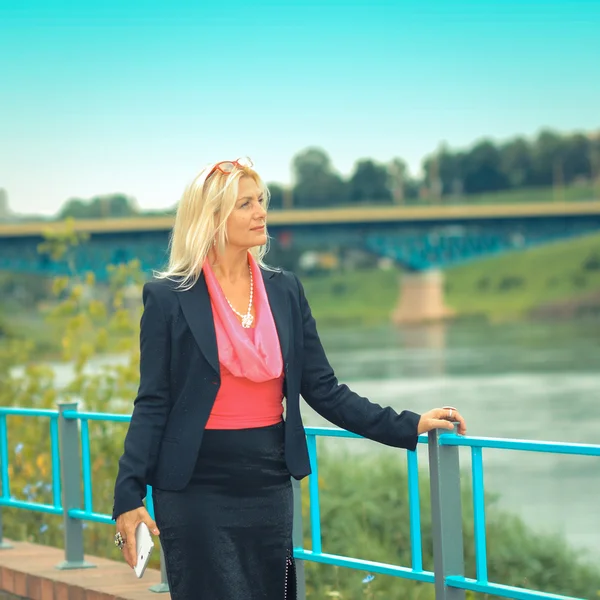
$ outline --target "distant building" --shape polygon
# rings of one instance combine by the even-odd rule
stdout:
[[[8,198],[8,194],[6,190],[0,187],[0,221],[8,220],[11,214],[9,207]]]

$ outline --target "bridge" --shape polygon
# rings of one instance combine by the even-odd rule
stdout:
[[[274,258],[280,252],[292,249],[297,253],[306,251],[343,252],[347,250],[361,250],[376,256],[389,258],[404,271],[395,318],[397,322],[439,318],[449,313],[444,304],[441,272],[447,267],[504,253],[516,251],[600,231],[600,201],[489,205],[413,206],[360,207],[307,210],[272,211],[268,218]],[[138,259],[146,274],[163,267],[167,259],[167,249],[172,216],[76,221],[74,230],[90,234],[89,242],[72,250],[73,254],[55,262],[37,250],[46,231],[60,231],[64,223],[21,223],[0,225],[0,270],[51,275],[68,274],[73,263],[78,271],[93,271],[98,282],[107,278],[106,266]]]
[[[106,524],[105,536],[108,544],[114,532],[110,515],[95,511],[93,499],[92,464],[99,457],[92,455],[90,423],[129,422],[130,415],[78,411],[77,401],[58,404],[58,409],[0,407],[0,478],[2,485],[0,508],[7,507],[60,517],[64,540],[64,551],[2,540],[2,525],[0,512],[0,589],[12,595],[7,597],[34,600],[77,598],[89,600],[147,600],[169,591],[164,569],[151,571],[138,583],[125,564],[84,555],[84,526],[91,522]],[[319,469],[317,438],[327,437],[355,439],[359,436],[340,429],[307,427],[306,432],[312,473],[308,479],[308,491],[310,526],[310,549],[305,548],[302,519],[302,486],[294,481],[294,554],[297,561],[298,600],[306,599],[304,564],[309,561],[424,583],[434,586],[436,600],[464,600],[467,592],[524,600],[576,600],[572,597],[490,581],[488,570],[483,454],[485,449],[499,449],[506,452],[531,452],[600,457],[600,445],[592,445],[461,436],[437,430],[419,438],[419,443],[427,445],[430,487],[433,554],[433,571],[424,568],[418,455],[416,451],[399,451],[407,467],[407,489],[402,489],[409,502],[411,565],[396,565],[328,553],[324,547],[321,532]],[[39,418],[47,424],[50,450],[49,469],[50,481],[45,484],[45,501],[27,497],[28,490],[16,491],[11,483],[11,474],[19,462],[8,446],[10,419],[20,419],[21,426]],[[461,447],[470,449],[473,522],[475,577],[466,577],[463,549],[465,539],[460,479],[466,475],[460,468],[459,451]],[[151,492],[149,488],[147,507],[152,514]],[[527,573],[523,571],[522,580],[527,582]]]

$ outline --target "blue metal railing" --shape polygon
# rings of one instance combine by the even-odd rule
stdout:
[[[311,550],[304,549],[301,542],[301,515],[295,515],[294,556],[301,561],[306,560],[435,584],[437,600],[463,598],[465,590],[521,600],[564,600],[568,597],[489,582],[487,564],[483,450],[487,448],[600,457],[600,445],[592,445],[476,437],[462,437],[438,430],[419,438],[419,443],[429,444],[429,460],[432,491],[432,512],[434,551],[434,571],[423,570],[417,451],[407,451],[411,558],[411,567],[401,566],[330,554],[323,551],[318,476],[317,437],[361,438],[355,434],[336,428],[306,427],[306,433],[312,473],[308,479],[310,511]],[[0,407],[0,479],[2,483],[0,506],[10,507],[54,514],[63,514],[65,521],[65,562],[59,568],[75,568],[91,566],[84,561],[80,527],[84,521],[112,523],[111,515],[94,512],[93,504],[89,421],[129,422],[131,417],[127,415],[76,411],[76,403],[62,404],[60,410],[49,410]],[[52,474],[52,504],[15,499],[10,492],[7,416],[17,416],[49,419]],[[465,578],[462,554],[462,519],[460,503],[460,485],[456,486],[460,475],[458,456],[458,447],[471,447],[471,453],[476,579]],[[449,534],[449,520],[460,525],[459,534],[450,550],[444,543],[442,533]],[[168,591],[162,563],[163,583],[150,589],[156,591]],[[153,514],[152,495],[149,487],[147,498],[147,508]],[[83,498],[80,491],[83,478]]]
[[[422,547],[420,525],[420,501],[418,479],[418,464],[416,452],[408,452],[408,485],[412,566],[407,567],[375,562],[354,558],[325,553],[322,549],[320,507],[318,480],[317,437],[329,437],[363,439],[359,436],[341,429],[322,427],[305,427],[312,474],[308,477],[310,516],[311,550],[306,550],[301,547],[295,547],[294,552],[295,557],[299,559],[368,571],[374,573],[396,576],[411,580],[434,583],[434,572],[424,571],[422,565]],[[427,437],[421,436],[420,442],[427,443]]]
[[[0,407],[0,457],[2,492],[0,499],[0,506],[7,506],[32,510],[52,514],[62,514],[61,496],[60,458],[59,453],[59,429],[58,425],[59,411],[43,409],[30,409],[7,407]],[[8,464],[8,436],[7,419],[8,415],[30,417],[39,417],[49,419],[50,440],[51,449],[53,505],[50,505],[27,501],[17,500],[10,493],[10,482]]]
[[[588,456],[600,457],[600,445],[592,445],[580,444],[478,437],[460,437],[455,435],[441,434],[438,441],[441,447],[471,447],[473,499],[475,555],[476,567],[476,580],[455,575],[446,577],[446,585],[455,588],[491,594],[519,600],[533,600],[541,598],[558,599],[565,597],[494,583],[488,581],[486,539],[486,528],[484,491],[483,448]]]

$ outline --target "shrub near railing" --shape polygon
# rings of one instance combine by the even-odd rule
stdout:
[[[337,450],[329,444],[320,451],[321,514],[323,545],[327,552],[407,566],[411,564],[409,513],[407,497],[408,478],[402,455],[387,450],[383,452],[350,454]],[[499,494],[486,494],[487,541],[489,580],[511,586],[588,599],[600,597],[600,573],[594,563],[585,559],[577,549],[570,547],[562,536],[537,533],[519,517],[501,508]],[[341,568],[307,562],[306,566],[308,598],[318,598],[317,590],[340,592],[343,599],[369,597],[385,599],[398,598],[431,600],[435,597],[432,585],[415,583],[377,574],[369,581],[369,572],[360,573]],[[468,473],[463,473],[462,495],[465,571],[469,578],[476,577],[474,521],[471,484]],[[428,473],[420,472],[423,569],[433,570],[433,544]],[[466,597],[491,600],[497,596],[467,591]],[[310,535],[305,535],[306,545],[310,548]]]
[[[117,266],[109,266],[108,285],[97,285],[93,273],[82,272],[77,266],[75,249],[87,240],[85,236],[75,231],[71,223],[67,222],[64,230],[47,234],[39,250],[51,259],[67,258],[72,270],[71,277],[57,277],[52,280],[52,295],[46,303],[45,318],[49,328],[57,332],[56,346],[62,352],[56,369],[37,361],[37,350],[30,341],[19,339],[3,340],[0,346],[0,406],[8,406],[56,409],[57,401],[76,399],[81,402],[80,408],[92,411],[128,410],[137,391],[139,372],[139,319],[141,315],[140,286],[146,278],[137,261]],[[14,416],[10,418],[7,452],[13,497],[44,503],[52,502],[50,444],[48,425],[44,420]],[[112,508],[113,485],[126,425],[97,422],[90,427],[90,445],[93,458],[91,467],[94,484],[94,502],[99,511],[110,513]],[[29,539],[59,547],[63,545],[62,518],[48,514],[16,512],[9,508],[5,513],[5,533],[19,539]],[[119,552],[111,545],[106,526],[86,523],[86,550],[120,560]],[[56,370],[71,370],[68,381],[58,381]],[[118,360],[100,362],[107,353],[118,356]]]

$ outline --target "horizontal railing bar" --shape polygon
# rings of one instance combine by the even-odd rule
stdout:
[[[32,417],[34,416],[39,417],[57,417],[59,413],[59,410],[47,409],[24,408],[12,407],[0,407],[0,414],[11,415],[25,416]]]
[[[458,436],[454,434],[442,434],[439,439],[440,445],[466,447],[492,448],[499,449],[527,451],[588,456],[600,456],[600,445],[539,441],[507,439],[499,438]]]
[[[446,584],[450,587],[499,596],[516,600],[582,600],[574,597],[558,595],[549,593],[509,586],[493,583],[483,583],[472,579],[456,576],[446,577]]]
[[[334,427],[322,427],[308,426],[304,428],[307,435],[312,435],[326,437],[339,437],[361,439],[365,439],[364,437],[346,430]],[[419,443],[427,443],[428,439],[427,435],[421,435],[417,438]]]
[[[394,576],[406,579],[430,583],[434,583],[434,573],[427,571],[416,571],[410,568],[375,562],[359,559],[350,558],[326,553],[314,553],[310,551],[298,548],[294,548],[294,557],[298,559],[356,569],[368,572]]]
[[[18,500],[10,498],[0,498],[0,506],[3,506],[33,511],[60,515],[63,511],[62,507],[26,501]]]
[[[125,414],[88,412],[69,410],[63,411],[63,417],[68,420],[93,420],[102,421],[125,422],[129,422],[131,419],[131,415]]]
[[[115,524],[110,515],[92,512],[79,509],[71,509],[67,512],[71,518],[76,519],[95,522],[107,524]]]
[[[443,434],[440,438],[440,445],[470,447],[492,448],[580,455],[600,456],[600,445],[509,439],[500,438],[459,436],[452,434]],[[120,422],[128,422],[132,419],[130,414],[107,413],[71,411],[63,411],[63,418],[68,419],[92,420]],[[305,427],[306,434],[327,437],[337,437],[363,439],[360,435],[336,427]],[[58,411],[49,409],[36,409],[9,407],[0,407],[0,414],[25,416],[58,417]],[[419,443],[428,444],[428,439],[426,435],[421,435],[417,438]]]
[[[359,435],[349,431],[338,428],[332,427],[314,427],[304,427],[306,435],[311,435],[327,437],[337,437],[352,438],[365,439]]]

